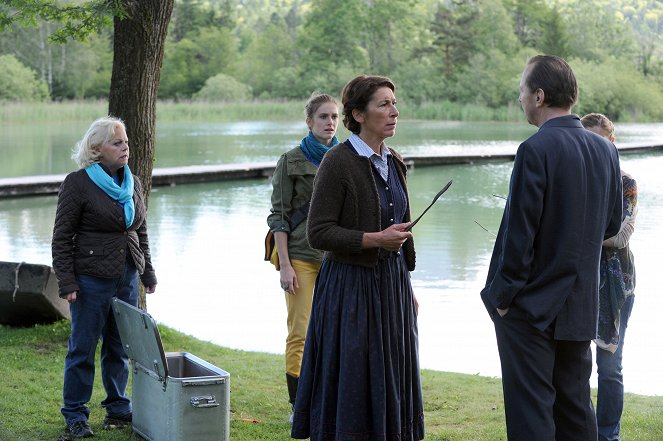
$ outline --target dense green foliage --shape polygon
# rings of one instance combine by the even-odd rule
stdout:
[[[3,357],[0,366],[0,417],[0,439],[4,441],[43,440],[54,440],[64,432],[64,423],[60,414],[63,362],[67,349],[69,321],[61,321],[54,324],[25,328],[0,327],[0,351]],[[283,355],[266,354],[229,349],[195,339],[160,325],[160,331],[165,351],[189,352],[225,370],[230,373],[230,439],[234,441],[254,441],[258,440],[289,441],[288,408]],[[426,424],[426,440],[441,441],[506,441],[501,385],[500,379],[425,370],[421,372]],[[623,436],[630,441],[660,441],[663,437],[663,398],[626,394],[622,430]],[[100,404],[104,397],[100,375],[96,375],[93,395],[90,402],[91,411],[90,420],[96,439],[103,441],[139,440],[138,436],[130,433],[130,429],[107,431],[101,429],[104,410]],[[100,371],[97,353],[97,372]]]
[[[45,100],[48,96],[48,91],[46,83],[44,81],[37,79],[35,72],[21,63],[12,55],[0,55],[0,101],[40,101]]]
[[[663,2],[654,0],[351,0],[176,0],[165,50],[159,95],[162,99],[188,100],[303,99],[316,89],[338,95],[344,83],[359,72],[388,75],[397,83],[399,100],[419,105],[441,101],[494,108],[516,106],[518,80],[526,59],[537,53],[550,53],[566,57],[577,72],[581,85],[579,112],[600,111],[620,120],[663,120],[663,60]],[[87,29],[104,24],[102,12],[110,9],[97,8],[58,27],[49,21],[52,17],[38,14],[32,29],[4,19],[21,4],[34,8],[38,0],[6,0],[0,7],[0,28],[6,28],[0,35],[0,54],[14,54],[21,63],[39,73],[39,78],[47,82],[51,99],[104,98],[108,94],[112,54],[112,32],[105,28],[84,42],[71,41],[61,45],[50,44],[49,35],[62,42],[58,29]],[[31,15],[24,11],[18,23],[25,25]]]

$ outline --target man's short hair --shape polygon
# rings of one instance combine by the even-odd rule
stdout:
[[[538,55],[533,57],[528,61],[529,73],[525,80],[525,84],[533,94],[538,88],[544,91],[544,103],[550,107],[569,109],[576,103],[578,96],[578,87],[576,78],[569,64],[561,57],[550,55]]]

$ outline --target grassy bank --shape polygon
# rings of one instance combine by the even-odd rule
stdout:
[[[250,121],[255,120],[284,121],[301,120],[304,116],[304,101],[271,101],[230,103],[214,102],[182,102],[160,101],[157,106],[157,120],[163,122],[207,122]],[[28,123],[32,121],[48,122],[85,121],[91,120],[107,113],[107,101],[65,101],[63,102],[31,103],[3,103],[0,107],[0,123],[6,124],[15,123]],[[519,106],[514,106],[496,109],[475,105],[446,102],[428,102],[417,105],[406,103],[399,103],[399,108],[402,118],[410,119],[468,121],[522,121],[522,112]]]
[[[63,321],[55,324],[23,329],[0,327],[0,439],[4,441],[43,440],[54,440],[64,432],[64,424],[60,414],[63,360],[66,353],[69,324]],[[289,440],[288,406],[282,356],[226,349],[185,335],[161,326],[161,334],[166,351],[181,351],[190,352],[231,373],[231,441]],[[422,377],[426,417],[426,439],[436,441],[492,441],[505,440],[500,379],[423,370]],[[628,441],[660,441],[663,437],[663,397],[650,397],[628,394],[623,422],[623,438]],[[119,431],[105,431],[101,429],[104,412],[99,403],[104,398],[98,373],[91,403],[91,424],[98,440],[117,440],[140,439],[128,429]]]

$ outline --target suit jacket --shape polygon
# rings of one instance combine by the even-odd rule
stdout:
[[[605,139],[585,129],[576,114],[550,119],[533,135],[519,146],[514,163],[507,200],[489,269],[486,285],[480,294],[490,315],[496,314],[496,308],[520,308],[531,324],[542,331],[554,323],[554,338],[560,340],[590,340],[596,337],[598,309],[599,261],[603,239],[616,235],[619,230],[622,217],[622,189],[618,153],[615,146]]]

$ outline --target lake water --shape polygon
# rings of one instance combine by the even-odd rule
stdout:
[[[154,188],[150,201],[149,228],[154,263],[159,281],[157,293],[148,297],[148,311],[160,322],[201,339],[232,348],[282,353],[286,334],[284,301],[277,273],[269,263],[261,261],[271,187],[267,179]],[[420,213],[443,184],[453,178],[454,184],[414,229],[418,265],[411,277],[420,306],[419,325],[421,364],[423,368],[499,377],[500,371],[493,326],[478,296],[487,274],[487,268],[504,201],[492,195],[506,195],[512,165],[509,161],[413,169],[410,178],[413,213]],[[622,156],[623,167],[638,181],[640,210],[631,244],[637,267],[636,299],[624,351],[625,386],[628,392],[663,396],[663,347],[659,333],[660,313],[663,309],[659,252],[663,247],[663,172],[663,153],[653,153]],[[247,123],[179,125],[160,125],[157,146],[157,167],[274,160],[302,136],[304,123]],[[512,151],[534,129],[524,124],[420,122],[399,122],[399,134],[390,144],[405,153],[428,153],[444,151]],[[50,245],[56,196],[0,200],[0,260],[51,264]],[[86,123],[66,127],[42,126],[0,137],[0,148],[6,159],[0,165],[1,177],[72,171],[74,167],[68,157],[71,145],[85,129]],[[643,125],[617,125],[617,133],[624,142],[663,142],[663,124]],[[23,162],[23,153],[32,158]]]

